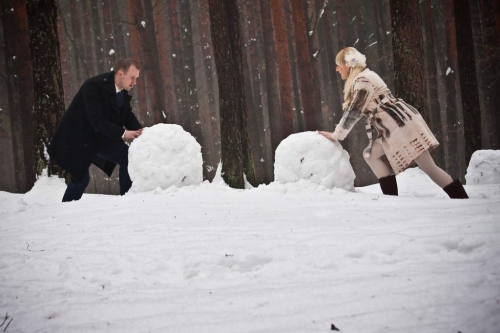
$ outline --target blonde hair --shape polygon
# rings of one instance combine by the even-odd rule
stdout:
[[[351,101],[352,96],[350,95],[350,91],[354,83],[354,78],[362,71],[366,68],[366,57],[358,51],[353,47],[347,47],[338,52],[336,59],[336,64],[339,65],[343,64],[350,68],[349,75],[345,83],[343,91],[344,93],[344,102],[342,107],[345,111]],[[352,60],[348,61],[346,60],[346,56],[350,57],[352,54]]]

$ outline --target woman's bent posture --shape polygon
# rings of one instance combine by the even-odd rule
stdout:
[[[436,148],[439,144],[422,117],[416,109],[402,100],[394,97],[382,79],[374,72],[366,68],[366,57],[352,47],[347,47],[339,52],[336,58],[337,70],[345,81],[344,92],[343,116],[333,133],[320,131],[322,135],[331,140],[343,140],[358,121],[364,117],[366,121],[366,127],[369,143],[364,152],[364,158],[378,179],[383,193],[389,195],[398,195],[398,190],[395,176],[411,165],[413,161],[438,185],[452,198],[468,198],[467,194],[459,180],[454,180],[444,171],[435,164],[429,152]],[[381,158],[386,155],[386,161]]]

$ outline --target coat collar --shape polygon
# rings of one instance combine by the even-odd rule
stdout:
[[[108,95],[111,103],[113,107],[116,112],[120,112],[119,111],[117,104],[116,95],[116,90],[114,76],[114,71],[105,74],[104,79],[104,84],[103,86],[104,90]],[[129,104],[132,97],[128,95],[128,91],[127,90],[123,90],[124,96],[124,105],[125,105]]]
[[[113,95],[116,94],[116,90],[114,76],[114,71],[110,71],[112,72],[107,73],[106,80],[106,91]],[[122,91],[124,94],[125,99],[123,100],[126,100],[127,96],[130,100],[131,99],[131,95],[130,97],[127,90],[122,90]]]

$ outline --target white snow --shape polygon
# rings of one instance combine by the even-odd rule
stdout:
[[[110,49],[109,54],[109,55],[113,55],[115,53],[114,49]]]
[[[446,71],[446,76],[450,75],[449,74],[454,72],[449,66]]]
[[[290,135],[279,144],[276,150],[274,167],[275,181],[281,183],[291,183],[296,182],[302,179],[313,183],[318,184],[330,189],[334,187],[349,190],[354,190],[354,181],[355,177],[354,172],[350,164],[348,154],[337,141],[333,142],[325,138],[317,132],[304,132]]]
[[[471,158],[467,172],[465,176],[466,180],[466,184],[500,184],[500,150],[478,150],[472,154]]]
[[[145,193],[128,193],[124,196],[85,194],[79,202],[60,203],[66,185],[58,178],[42,176],[28,194],[0,193],[0,324],[7,313],[10,323],[7,332],[177,332],[269,332],[330,332],[332,324],[343,332],[394,332],[401,333],[454,332],[495,333],[500,331],[500,184],[466,185],[470,200],[451,200],[418,169],[410,169],[397,176],[400,189],[400,197],[381,195],[378,184],[350,191],[329,189],[304,179],[291,183],[275,183],[248,190],[234,190],[223,183],[219,166],[215,182]]]
[[[133,141],[129,149],[129,173],[133,183],[131,191],[136,192],[152,191],[159,188],[163,190],[173,186],[179,187],[200,184],[203,180],[203,176],[201,147],[193,136],[189,133],[183,130],[181,126],[174,124],[159,124],[144,129],[142,135]]]

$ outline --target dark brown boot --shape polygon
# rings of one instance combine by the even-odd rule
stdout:
[[[467,199],[469,198],[464,188],[461,183],[458,179],[456,179],[450,184],[444,187],[443,190],[448,194],[450,198],[455,199]]]
[[[384,177],[379,179],[380,186],[384,195],[391,195],[398,196],[398,189],[395,175],[389,175],[391,176]]]

